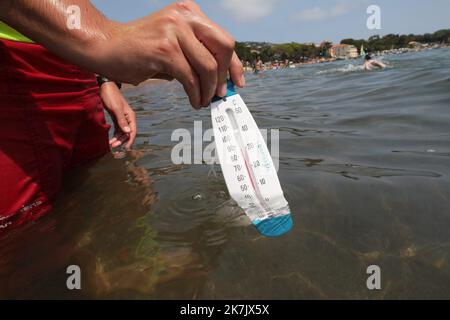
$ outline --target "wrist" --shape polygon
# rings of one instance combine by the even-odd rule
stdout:
[[[115,82],[103,76],[99,76],[98,74],[97,78],[97,82],[99,87],[101,88],[106,85],[116,85],[119,90],[122,88],[122,84],[118,82]]]

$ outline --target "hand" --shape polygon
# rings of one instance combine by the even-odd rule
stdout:
[[[139,20],[126,24],[116,24],[112,26],[107,40],[96,49],[97,63],[102,69],[101,74],[111,79],[118,81],[136,84],[150,78],[172,77],[181,82],[189,97],[191,105],[196,109],[208,106],[214,95],[226,96],[226,79],[229,71],[232,80],[238,86],[243,87],[245,83],[242,64],[234,51],[235,41],[227,32],[206,17],[197,4],[190,0],[186,0],[172,4],[160,11]]]
[[[107,82],[102,84],[100,90],[100,95],[106,109],[110,115],[114,123],[114,135],[110,142],[111,148],[117,148],[126,142],[125,149],[130,150],[135,140],[137,132],[136,117],[134,112],[129,105],[114,82]]]

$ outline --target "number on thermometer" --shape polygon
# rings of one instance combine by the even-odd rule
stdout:
[[[225,116],[221,115],[217,117],[215,117],[215,119],[216,123],[220,123],[224,121],[224,117]]]

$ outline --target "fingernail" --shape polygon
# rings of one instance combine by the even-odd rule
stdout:
[[[126,126],[123,128],[126,133],[130,133],[131,131],[130,127]]]

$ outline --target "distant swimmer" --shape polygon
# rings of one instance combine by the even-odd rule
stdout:
[[[263,70],[263,64],[262,60],[259,55],[256,60],[254,62],[252,66],[253,70],[254,73],[256,74]]]
[[[377,67],[381,69],[387,68],[386,67],[386,65],[379,61],[372,58],[371,51],[369,50],[366,55],[365,57],[364,68],[365,70],[369,71],[373,69],[373,67]]]

